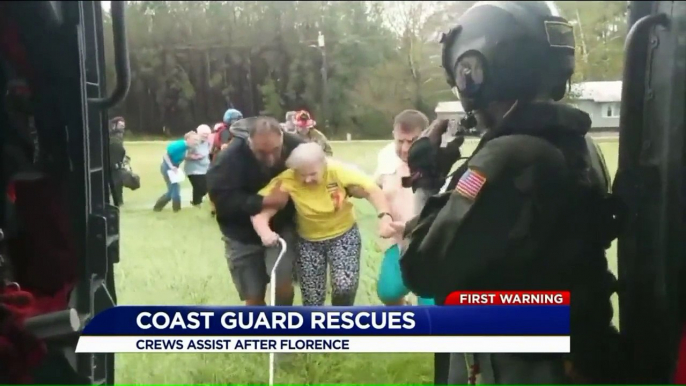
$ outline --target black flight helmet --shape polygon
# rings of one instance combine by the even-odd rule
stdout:
[[[575,43],[572,25],[562,18],[552,1],[483,1],[475,4],[458,19],[457,26],[442,36],[442,62],[449,84],[460,99],[466,112],[482,109],[492,102],[517,100],[523,102],[542,96],[558,101],[563,98],[574,69],[574,59]]]

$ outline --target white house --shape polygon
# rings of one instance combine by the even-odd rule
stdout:
[[[456,120],[458,123],[464,116],[466,114],[460,101],[448,101],[438,102],[435,111],[437,119],[447,119]],[[454,132],[446,132],[443,139],[444,144],[450,141],[454,137]]]
[[[595,82],[585,82],[573,84],[569,95],[569,99],[573,105],[589,114],[592,120],[592,130],[609,130],[613,131],[618,130],[621,104],[622,85],[622,81],[597,81]]]
[[[437,119],[454,119],[459,121],[465,114],[465,112],[460,101],[443,101],[438,103],[435,109]]]
[[[592,120],[592,130],[601,131],[601,130],[616,131],[619,127],[619,119],[621,104],[622,81],[598,81],[594,82],[583,82],[572,85],[569,95],[570,103],[585,112],[589,114]],[[459,101],[444,101],[437,104],[435,111],[437,118],[446,119],[455,119],[459,121],[465,114],[463,107]]]

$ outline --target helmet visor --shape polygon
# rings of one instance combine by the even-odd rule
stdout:
[[[545,26],[548,42],[551,47],[562,48],[568,48],[574,50],[575,46],[574,34],[572,25],[568,23],[557,21],[545,21]]]
[[[474,52],[466,54],[461,58],[458,61],[453,72],[456,86],[461,94],[473,96],[477,94],[484,82],[484,64],[481,56]]]

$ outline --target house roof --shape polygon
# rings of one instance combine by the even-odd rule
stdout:
[[[460,101],[443,101],[438,103],[435,109],[435,113],[439,114],[440,113],[464,113],[464,109]]]
[[[570,99],[577,100],[588,100],[596,102],[620,102],[622,91],[622,81],[595,81],[593,82],[584,82],[576,83],[571,86]],[[465,113],[460,101],[443,101],[438,103],[435,109],[435,113]]]
[[[594,82],[583,82],[574,84],[571,86],[570,99],[581,100],[590,100],[596,102],[621,102],[622,86],[622,81],[596,81]]]

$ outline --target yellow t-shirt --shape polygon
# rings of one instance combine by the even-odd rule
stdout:
[[[295,205],[297,216],[297,226],[299,235],[307,240],[316,241],[334,238],[347,232],[355,223],[354,208],[352,203],[348,201],[346,188],[353,185],[357,185],[366,190],[377,188],[372,178],[355,168],[333,160],[328,160],[324,174],[320,183],[316,185],[306,185],[300,182],[292,169],[288,169],[273,179],[267,186],[260,190],[259,195],[266,196],[271,192],[277,181],[281,181],[281,189],[288,192]]]

